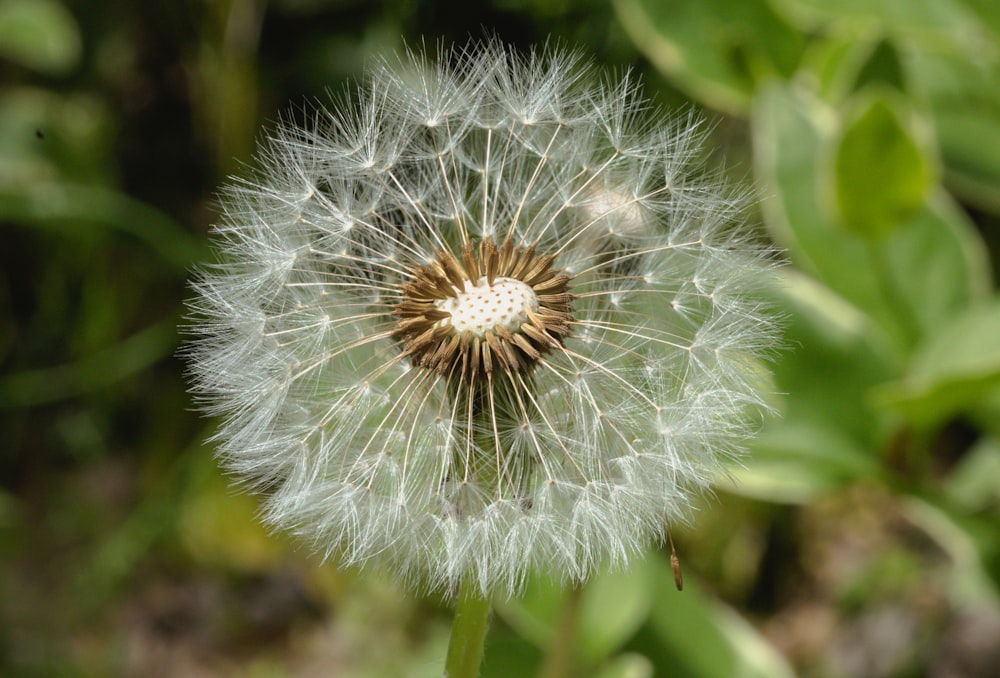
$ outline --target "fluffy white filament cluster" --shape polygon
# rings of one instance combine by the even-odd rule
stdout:
[[[772,343],[773,324],[753,296],[767,273],[767,257],[739,228],[740,201],[691,170],[701,133],[691,117],[666,119],[647,105],[628,76],[606,77],[560,48],[520,55],[494,41],[435,55],[411,54],[377,66],[354,95],[318,111],[308,127],[280,126],[259,156],[261,170],[224,192],[224,217],[215,237],[222,262],[201,271],[193,304],[197,336],[189,352],[196,394],[207,411],[223,418],[218,440],[224,465],[265,495],[266,521],[295,533],[344,565],[380,564],[407,582],[431,589],[451,589],[473,580],[485,591],[515,593],[533,568],[578,581],[604,565],[620,565],[689,513],[692,499],[718,472],[721,458],[739,451],[753,412],[760,408],[758,359]],[[490,331],[445,316],[470,288],[492,290],[475,262],[465,287],[413,281],[451,260],[473,257],[484,240],[525,248],[524,265],[560,275],[558,294],[545,291],[555,283],[496,280],[498,293],[516,306]],[[403,302],[418,304],[409,322],[424,326],[421,335],[400,323]],[[442,298],[417,300],[431,289]]]

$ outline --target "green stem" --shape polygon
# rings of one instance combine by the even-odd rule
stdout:
[[[580,614],[583,595],[583,584],[577,584],[568,591],[565,597],[560,620],[554,637],[549,645],[545,661],[539,678],[570,678],[578,674],[576,670],[576,643],[579,631]]]
[[[445,672],[445,678],[478,678],[482,658],[491,604],[489,597],[483,595],[478,585],[470,579],[465,579],[460,590],[448,649]]]

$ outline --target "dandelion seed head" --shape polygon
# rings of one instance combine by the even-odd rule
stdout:
[[[603,75],[574,53],[553,47],[523,54],[494,41],[432,53],[413,51],[376,65],[356,93],[310,112],[308,124],[280,124],[262,147],[258,172],[226,188],[215,239],[220,261],[198,274],[192,307],[197,337],[188,348],[195,398],[222,422],[216,439],[223,464],[264,496],[264,518],[344,565],[378,565],[417,587],[450,590],[471,579],[486,592],[515,593],[534,569],[579,582],[601,566],[624,566],[643,546],[662,540],[669,524],[689,519],[694,501],[742,445],[762,404],[760,361],[774,341],[774,324],[755,294],[770,267],[768,255],[741,227],[736,195],[692,165],[702,132],[692,116],[676,118],[652,111],[629,74]]]

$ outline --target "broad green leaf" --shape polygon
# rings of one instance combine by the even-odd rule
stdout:
[[[915,97],[931,114],[935,126],[944,164],[945,175],[950,187],[961,193],[962,197],[1000,214],[1000,155],[996,151],[1000,130],[1000,52],[994,43],[970,59],[947,53],[914,51],[907,55],[905,62],[908,82]]]
[[[896,46],[903,75],[898,86],[914,96],[931,115],[941,151],[944,174],[950,188],[981,208],[1000,214],[1000,154],[994,152],[1000,142],[1000,52],[997,48],[997,38],[1000,33],[1000,4],[992,0],[827,0],[774,0],[775,7],[788,21],[815,35],[810,48],[825,44],[855,43],[858,49],[873,40],[883,39]],[[807,57],[804,71],[818,78],[817,90],[826,96],[832,84],[838,93],[855,65],[855,51],[847,50],[840,66],[845,72],[830,71],[831,63]],[[869,75],[873,63],[866,66]]]
[[[872,44],[856,35],[818,36],[808,44],[803,54],[800,70],[797,78],[809,84],[810,88],[826,101],[834,102],[845,98],[853,89],[858,74],[871,54]]]
[[[649,613],[652,582],[649,566],[644,560],[638,560],[630,570],[605,572],[593,578],[579,591],[560,588],[544,577],[536,577],[530,582],[524,595],[497,605],[498,612],[508,624],[540,648],[546,649],[557,635],[567,613],[575,608],[576,640],[575,645],[578,662],[583,666],[592,666],[610,656],[630,638],[645,620]]]
[[[976,415],[976,423],[985,431],[990,433],[995,436],[1000,437],[1000,389],[995,389],[986,393],[978,405],[974,414]]]
[[[51,182],[56,180],[75,181],[88,185],[116,182],[118,178],[114,155],[115,138],[118,131],[114,111],[98,93],[84,91],[68,94],[33,86],[22,85],[5,88],[0,99],[0,190],[4,193],[24,191],[40,182]]]
[[[826,254],[849,247],[848,257],[855,261],[864,256],[864,245],[844,238],[829,220],[817,197],[818,185],[819,155],[823,139],[820,125],[829,126],[832,113],[822,103],[788,87],[773,85],[763,89],[755,100],[751,118],[756,172],[759,181],[764,187],[765,197],[762,204],[767,226],[773,238],[784,247],[797,266],[839,289],[836,262],[830,262]],[[863,279],[857,286],[858,293],[872,289]],[[858,297],[849,290],[843,295],[851,299]],[[856,279],[857,275],[846,278],[845,282]]]
[[[834,33],[820,36],[811,41],[804,54],[797,79],[807,84],[825,100],[834,103],[844,100],[849,94],[875,82],[902,90],[904,76],[898,53],[892,42],[884,38],[879,31]]]
[[[967,452],[962,457],[949,474],[943,488],[945,496],[957,507],[961,507],[968,511],[979,511],[994,506],[1000,506],[1000,438],[993,436],[986,436],[980,440]]]
[[[932,163],[920,146],[906,121],[908,115],[899,101],[883,94],[864,98],[853,114],[849,115],[835,149],[833,163],[833,195],[840,223],[855,234],[867,239],[882,240],[913,215],[923,204],[932,185],[934,174]]]
[[[1000,4],[994,0],[961,0],[960,4],[977,14],[984,28],[992,30],[993,33],[1000,36]]]
[[[805,29],[815,30],[831,22],[839,22],[832,30],[857,31],[858,26],[877,25],[890,34],[902,36],[924,42],[932,48],[943,44],[967,47],[986,40],[987,32],[979,17],[959,0],[774,0],[775,8]]]
[[[874,386],[898,374],[902,363],[886,337],[869,317],[816,281],[793,271],[785,271],[772,293],[776,311],[784,318],[783,353],[773,366],[775,389],[785,395],[779,402],[781,416],[769,422],[768,427],[791,427],[797,430],[840,431],[839,435],[855,442],[829,440],[834,449],[871,449],[878,446],[886,432],[885,427],[861,396]],[[780,434],[779,439],[787,440],[790,434]]]
[[[757,83],[777,77],[783,79],[790,77],[797,67],[804,44],[803,37],[775,14],[769,3],[763,0],[743,0],[739,2],[724,0],[705,0],[698,2],[683,0],[616,0],[615,5],[620,20],[635,43],[654,65],[694,97],[709,106],[735,114],[745,114]]]
[[[1000,103],[1000,91],[995,90],[1000,78],[1000,51],[994,47],[971,61],[955,54],[913,50],[906,53],[904,63],[907,78],[914,96],[935,110],[956,111],[969,108],[988,114],[996,114]]]
[[[111,387],[148,369],[174,352],[177,346],[177,318],[172,316],[150,325],[119,341],[74,361],[53,366],[0,374],[0,408],[13,407],[27,407],[69,399]]]
[[[866,242],[837,227],[820,199],[820,166],[826,134],[836,121],[834,112],[820,102],[787,87],[771,86],[762,90],[751,113],[756,174],[768,197],[762,204],[767,227],[778,244],[785,248],[793,262],[860,310],[876,319],[899,344],[906,345],[904,333],[882,293],[871,259],[871,249]]]
[[[1000,387],[1000,299],[991,304],[971,308],[961,315],[944,324],[919,347],[904,377],[877,390],[877,400],[882,406],[902,413],[917,424],[935,425],[963,410],[974,409],[982,398]]]
[[[78,27],[72,15],[61,3],[50,0],[0,0],[0,56],[18,62],[24,66],[49,75],[65,75],[78,63],[81,52],[81,39]]]
[[[901,91],[905,88],[905,79],[899,53],[894,43],[887,39],[882,39],[872,44],[866,60],[861,66],[855,79],[855,89],[860,90],[867,86],[886,86]]]
[[[773,292],[775,310],[784,318],[783,353],[773,366],[775,389],[780,394],[774,404],[779,412],[750,443],[751,455],[731,472],[732,481],[721,486],[734,493],[773,502],[798,503],[861,477],[877,477],[879,470],[873,451],[881,446],[891,430],[889,424],[868,406],[863,394],[898,373],[898,361],[886,339],[868,317],[816,281],[793,271],[785,271]]]
[[[969,304],[988,301],[992,286],[989,258],[980,234],[965,212],[943,192],[938,192],[914,217],[897,229],[883,245],[886,269],[882,273],[893,291],[897,317],[907,317],[921,335],[932,332]]]
[[[1000,51],[994,47],[973,61],[946,54],[917,52],[909,54],[905,64],[914,95],[931,114],[942,156],[946,180],[963,198],[995,213],[1000,213],[1000,153],[995,152],[1000,145]]]
[[[835,223],[820,195],[832,190],[820,188],[822,180],[830,174],[821,170],[827,145],[837,122],[836,112],[818,101],[785,87],[764,88],[755,104],[752,118],[757,175],[767,194],[774,196],[762,204],[768,228],[777,242],[787,249],[791,260],[874,321],[902,352],[908,351],[921,335],[972,301],[982,299],[990,284],[984,243],[966,217],[941,194],[934,195],[907,221],[897,226],[880,244],[855,235]]]
[[[969,107],[964,109],[940,110],[935,112],[935,123],[945,165],[946,181],[956,192],[973,203],[996,214],[1000,214],[1000,152],[995,151],[1000,148],[1000,107],[994,114]]]
[[[873,479],[879,476],[880,468],[875,454],[843,430],[816,421],[784,419],[769,425],[751,441],[749,455],[740,467],[732,470],[720,488],[732,493],[774,503],[805,503],[822,494],[860,479]]]
[[[684,591],[676,592],[670,565],[662,558],[650,558],[654,571],[656,586],[653,592],[653,607],[648,623],[630,646],[650,659],[656,668],[656,675],[677,678],[790,678],[793,674],[791,668],[772,646],[749,624],[728,607],[704,594],[693,577],[686,577]]]
[[[584,665],[593,665],[618,650],[637,630],[648,617],[651,604],[651,592],[654,586],[653,573],[647,558],[635,564],[630,570],[605,573],[589,582],[584,590],[584,597],[579,620],[579,649]]]
[[[971,513],[944,502],[942,497],[936,495],[927,498],[908,497],[902,507],[907,518],[925,532],[947,553],[949,560],[950,595],[956,606],[980,606],[987,603],[997,604],[1000,600],[1000,531],[996,530],[997,520],[996,511],[981,514]]]
[[[186,270],[195,262],[205,258],[208,248],[188,232],[182,226],[158,209],[118,191],[94,185],[85,185],[67,182],[38,182],[28,185],[6,186],[0,185],[0,217],[44,232],[79,238],[103,236],[110,230],[127,234],[143,242],[180,271]]]
[[[536,674],[543,659],[542,653],[534,643],[499,624],[494,624],[489,631],[480,672],[480,678],[509,678],[513,676],[532,676]],[[440,677],[440,661],[435,661],[428,664],[437,669],[436,678]]]
[[[555,635],[561,612],[570,593],[566,591],[555,582],[545,577],[536,575],[530,578],[523,593],[519,597],[504,601],[496,601],[494,608],[498,615],[521,636],[539,648],[546,649]]]
[[[615,658],[609,662],[596,673],[592,678],[655,678],[654,667],[648,658],[642,655],[633,653],[626,653]]]

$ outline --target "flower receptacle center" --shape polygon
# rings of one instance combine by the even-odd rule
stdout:
[[[557,255],[536,253],[534,245],[519,245],[508,239],[498,246],[492,238],[485,238],[476,245],[465,243],[459,255],[442,249],[434,260],[411,267],[408,279],[399,286],[399,301],[392,309],[397,322],[393,335],[401,344],[401,355],[416,365],[452,379],[464,380],[470,385],[499,371],[508,375],[527,374],[545,353],[560,349],[571,330],[573,296],[569,289],[570,278],[552,267]]]
[[[466,279],[464,290],[457,292],[456,296],[438,300],[435,305],[450,316],[439,321],[442,326],[449,325],[458,333],[468,332],[475,336],[484,337],[486,333],[499,325],[511,333],[519,331],[521,325],[529,319],[529,313],[538,312],[539,302],[537,295],[530,285],[516,279],[498,276],[491,285],[486,277],[481,277],[475,284]]]

